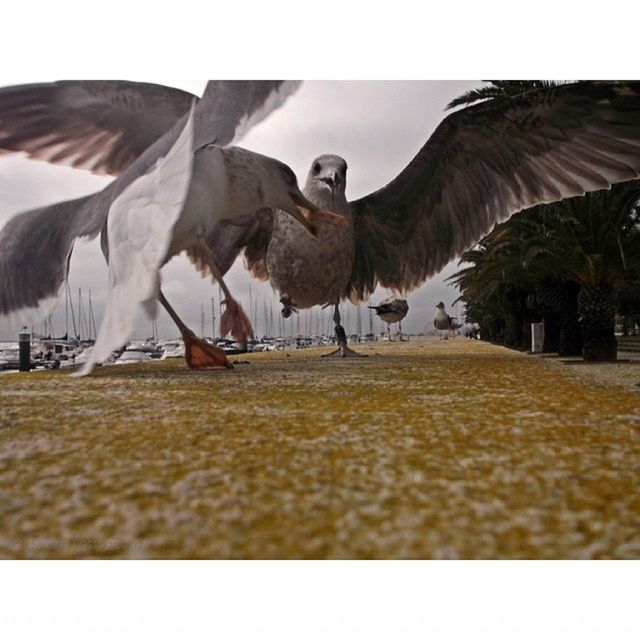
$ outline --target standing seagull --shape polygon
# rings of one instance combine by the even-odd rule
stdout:
[[[439,302],[436,306],[437,310],[434,319],[434,327],[438,330],[447,332],[445,334],[445,338],[448,337],[448,332],[455,328],[453,320],[445,311],[445,306],[443,302]]]
[[[119,258],[110,268],[111,291],[117,291],[113,281],[133,283],[134,302],[144,302],[149,312],[155,309],[152,290],[179,326],[185,340],[189,365],[229,366],[223,352],[196,338],[179,319],[160,291],[158,269],[172,256],[186,250],[200,269],[217,278],[225,290],[233,328],[246,334],[250,325],[224,285],[218,265],[212,256],[212,251],[221,252],[226,241],[225,232],[215,233],[223,219],[241,218],[244,224],[251,224],[251,213],[266,207],[282,206],[309,231],[316,232],[312,220],[323,213],[303,197],[291,169],[279,161],[235,147],[222,148],[210,142],[228,138],[229,119],[212,118],[220,98],[228,94],[215,83],[210,83],[190,118],[186,113],[176,121],[172,128],[125,168],[120,177],[98,194],[15,216],[0,233],[0,267],[4,276],[0,282],[0,320],[5,324],[20,324],[39,314],[48,313],[66,277],[70,254],[76,237],[94,236],[102,230],[102,247],[106,257],[115,249]],[[243,120],[252,121],[252,111],[279,106],[283,99],[273,99],[273,86],[256,101],[257,91],[249,85],[250,91],[235,109],[233,121],[238,128]],[[126,315],[117,328],[108,332],[112,337],[100,344],[111,344],[117,337],[126,343],[132,320]],[[95,350],[95,363],[105,358],[105,346]],[[120,289],[121,306],[128,288]],[[114,315],[109,322],[119,324]]]
[[[397,322],[399,323],[399,338],[402,342],[401,320],[407,315],[409,308],[406,300],[392,298],[388,298],[376,306],[370,306],[369,308],[374,309],[376,313],[381,320],[387,323],[389,340],[391,341],[390,324]]]
[[[367,299],[378,285],[404,293],[414,289],[489,232],[492,227],[522,209],[608,187],[640,176],[640,84],[632,82],[582,82],[541,88],[467,107],[447,116],[406,168],[385,187],[353,202],[345,200],[347,162],[335,155],[321,155],[312,163],[303,192],[314,204],[344,214],[347,222],[341,229],[320,221],[316,242],[279,212],[263,211],[258,217],[227,230],[229,239],[214,257],[217,264],[229,267],[239,252],[244,251],[248,267],[257,278],[269,279],[280,293],[286,315],[293,309],[321,305],[335,305],[334,317],[341,356],[354,355],[346,347],[344,331],[340,326],[338,302],[346,297],[355,302]]]

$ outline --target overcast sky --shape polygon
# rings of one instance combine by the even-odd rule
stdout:
[[[474,81],[425,81],[403,82],[309,81],[266,121],[257,126],[240,142],[241,146],[278,158],[291,166],[302,185],[312,160],[319,154],[332,153],[343,156],[349,164],[347,198],[355,199],[379,188],[395,177],[417,152],[443,117],[443,110],[450,99],[481,83]],[[16,154],[0,156],[0,226],[18,212],[91,193],[102,189],[110,180],[82,171],[31,160]],[[215,295],[216,315],[218,306],[218,288],[200,277],[183,255],[173,259],[162,271],[163,289],[183,319],[199,334],[201,325],[201,304],[204,308],[206,334],[211,336],[211,297]],[[78,288],[82,288],[85,305],[90,290],[98,323],[106,293],[107,269],[97,241],[78,242],[73,253],[69,280],[76,305]],[[458,293],[443,280],[457,269],[457,263],[451,263],[437,276],[412,293],[408,298],[410,309],[402,330],[417,332],[432,324],[435,305],[442,299],[449,309]],[[270,285],[252,280],[239,259],[226,277],[229,286],[248,311],[250,283],[254,302],[258,300],[257,334],[264,334],[264,305],[273,310],[274,320],[279,317],[280,306]],[[161,337],[174,337],[178,331],[162,309],[157,322]],[[356,314],[350,304],[343,303],[343,321],[349,333],[356,329]],[[166,84],[201,94],[206,82],[167,81]],[[64,301],[63,297],[53,316],[55,333],[64,334]],[[150,336],[151,325],[141,314],[135,337]],[[389,293],[379,287],[371,298],[372,304],[381,300]],[[295,315],[286,321],[288,334],[297,330]],[[302,331],[312,314],[305,310],[300,316]],[[368,330],[369,313],[362,309],[363,328]],[[329,325],[330,311],[323,311],[324,327]],[[13,339],[14,335],[0,334],[0,339]],[[382,324],[376,323],[373,329],[380,330]],[[312,317],[319,317],[317,308]]]

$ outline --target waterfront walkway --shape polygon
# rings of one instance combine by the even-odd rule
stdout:
[[[640,558],[640,389],[640,367],[630,367],[623,386],[600,380],[579,367],[521,354],[481,342],[459,340],[363,345],[370,358],[342,361],[319,359],[317,350],[249,355],[232,371],[188,371],[178,360],[102,368],[89,378],[74,379],[61,372],[0,376],[0,557],[425,558]]]

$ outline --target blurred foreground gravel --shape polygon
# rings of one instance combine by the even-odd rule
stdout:
[[[75,380],[60,372],[0,376],[0,556],[16,558],[559,558],[640,558],[640,394],[636,387],[603,382],[574,368],[479,342],[457,339],[361,346],[371,358],[342,361],[319,359],[317,350],[244,356],[233,371],[190,371],[179,361],[102,368],[89,378]]]

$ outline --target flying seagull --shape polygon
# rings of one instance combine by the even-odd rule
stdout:
[[[189,365],[229,366],[223,352],[198,339],[186,328],[160,291],[157,270],[169,257],[186,250],[203,270],[219,280],[227,296],[227,323],[238,332],[249,332],[250,323],[225,286],[210,250],[222,251],[226,238],[224,232],[214,233],[223,219],[241,219],[244,226],[250,223],[252,213],[265,207],[283,207],[310,232],[315,232],[314,219],[324,215],[336,223],[336,216],[322,212],[302,195],[292,170],[279,161],[235,147],[224,148],[212,143],[232,141],[235,134],[281,104],[292,89],[284,83],[247,83],[229,86],[222,83],[210,83],[189,117],[188,111],[176,120],[171,128],[124,168],[120,176],[98,194],[14,216],[0,233],[0,269],[5,276],[0,281],[0,323],[20,325],[49,312],[66,278],[70,254],[76,237],[93,237],[102,231],[102,247],[106,257],[115,250],[119,259],[110,267],[111,293],[115,290],[113,277],[121,268],[120,281],[132,282],[140,301],[153,313],[154,305],[148,293],[153,290],[179,327],[185,339]],[[90,150],[100,154],[94,140],[79,152],[77,139],[72,145],[85,161]],[[119,334],[124,344],[130,320],[126,317],[119,331],[108,331],[109,335]],[[93,362],[98,362],[106,355],[97,349]],[[0,130],[4,130],[7,121],[1,116]],[[171,183],[180,186],[172,195]]]
[[[397,322],[399,323],[399,328],[400,340],[402,340],[401,320],[407,315],[409,308],[407,301],[402,299],[392,298],[388,298],[375,306],[369,306],[369,308],[374,309],[379,318],[387,324],[389,340],[391,340],[390,325]]]
[[[341,229],[320,220],[316,242],[278,211],[263,211],[257,216],[227,229],[227,242],[211,252],[223,275],[242,251],[248,267],[256,278],[269,279],[281,296],[286,316],[293,309],[321,305],[335,305],[334,317],[339,345],[346,347],[345,331],[340,329],[339,301],[348,297],[353,303],[367,299],[379,285],[398,292],[410,292],[489,232],[493,226],[523,209],[609,187],[613,184],[638,178],[640,167],[640,86],[637,82],[581,82],[545,87],[459,109],[445,118],[410,163],[385,187],[350,203],[345,196],[347,163],[336,155],[321,155],[312,162],[303,193],[310,201],[344,215],[347,222]],[[6,131],[5,142],[0,135],[0,147],[50,155],[67,143],[56,134],[57,121],[31,122],[26,106],[21,121],[4,126],[4,111],[0,107],[0,131]],[[59,108],[55,99],[44,97],[44,112]],[[62,109],[72,123],[78,118]],[[341,356],[353,355],[349,350],[342,348]],[[94,140],[91,149],[102,146]]]

